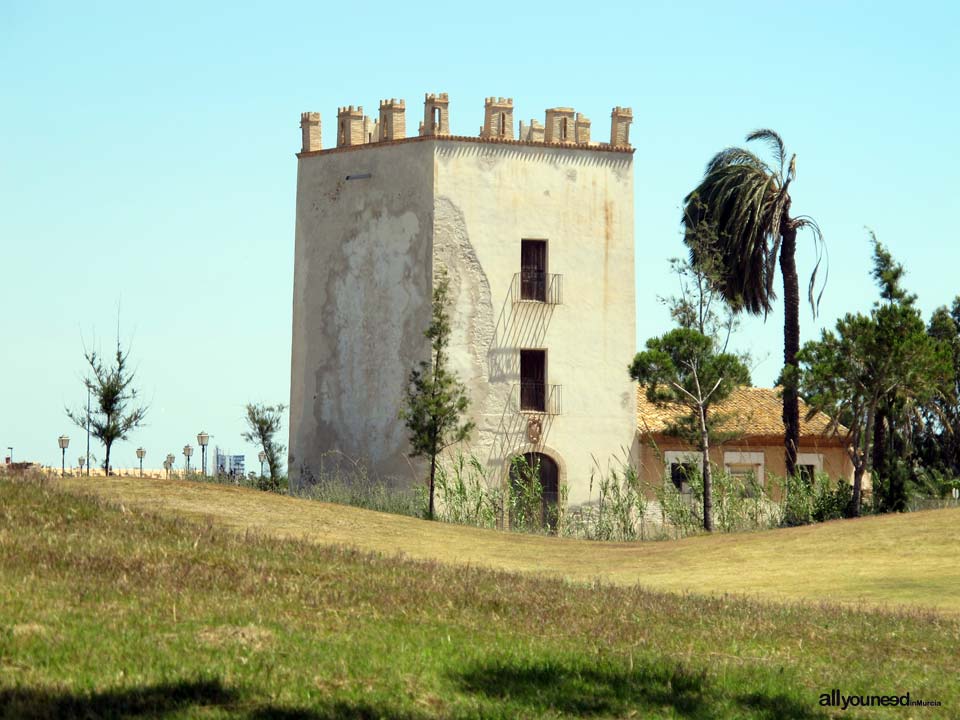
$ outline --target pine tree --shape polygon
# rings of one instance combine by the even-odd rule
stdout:
[[[430,461],[428,518],[433,520],[435,512],[435,478],[438,455],[446,448],[467,438],[474,427],[471,421],[460,422],[469,405],[466,389],[454,373],[447,369],[446,365],[451,326],[447,308],[449,293],[449,279],[441,272],[435,286],[432,298],[432,320],[424,335],[430,341],[431,356],[429,361],[422,361],[417,369],[411,370],[406,391],[406,404],[400,415],[410,432],[411,457],[427,457]]]

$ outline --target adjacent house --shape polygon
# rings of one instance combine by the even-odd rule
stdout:
[[[711,447],[711,461],[735,475],[751,474],[761,482],[767,482],[769,475],[785,476],[784,439],[781,396],[776,388],[743,387],[735,390],[727,400],[711,409],[722,420],[717,429],[720,434],[730,438]],[[672,481],[682,491],[685,480],[685,465],[699,466],[702,458],[700,452],[668,431],[682,414],[681,410],[653,405],[647,400],[644,387],[637,387],[637,428],[640,445],[639,453],[641,477],[646,482]],[[822,471],[833,478],[841,477],[852,481],[853,467],[843,443],[830,429],[830,418],[820,412],[808,418],[809,409],[801,398],[800,403],[801,424],[798,463],[802,473],[809,476]]]

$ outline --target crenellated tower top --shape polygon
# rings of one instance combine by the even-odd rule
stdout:
[[[546,110],[544,124],[532,119],[528,125],[520,121],[518,137],[514,130],[514,98],[491,96],[484,99],[484,117],[478,138],[483,141],[549,145],[633,152],[628,135],[633,116],[632,108],[616,106],[611,110],[611,130],[609,143],[597,142],[591,139],[591,121],[582,113],[577,112],[571,107],[555,107]],[[432,138],[476,141],[476,138],[452,135],[450,130],[449,97],[447,93],[426,93],[424,99],[424,115],[416,137],[407,137],[405,123],[405,100],[393,98],[381,100],[379,106],[379,120],[374,120],[364,115],[362,106],[342,106],[338,108],[336,148]],[[302,144],[301,155],[322,152],[320,112],[303,112],[301,116]]]

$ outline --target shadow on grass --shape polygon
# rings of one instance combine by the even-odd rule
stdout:
[[[81,720],[159,718],[170,716],[191,717],[216,708],[226,716],[251,720],[412,720],[426,720],[427,716],[420,713],[384,708],[373,703],[325,700],[310,708],[294,708],[265,705],[243,698],[235,691],[224,686],[218,678],[213,680],[185,681],[88,693],[79,693],[51,688],[0,688],[0,720]]]
[[[167,714],[199,706],[224,706],[236,701],[236,693],[225,688],[219,680],[200,680],[168,683],[87,693],[79,693],[51,688],[0,688],[0,718],[21,720],[47,718],[65,719],[162,717]]]
[[[478,666],[455,678],[463,691],[512,705],[524,714],[559,713],[582,717],[601,716],[620,716],[635,711],[642,714],[664,713],[696,720],[731,717],[770,720],[789,717],[801,720],[812,720],[826,717],[813,702],[806,704],[783,692],[757,692],[755,688],[763,683],[753,683],[746,693],[730,692],[716,686],[703,674],[663,663],[635,664],[631,670],[608,662],[585,665],[546,661],[538,663],[499,662]]]
[[[321,701],[319,707],[314,709],[290,709],[270,707],[256,709],[241,716],[247,720],[427,720],[433,716],[418,712],[389,709],[374,703],[339,701]]]
[[[702,674],[657,663],[625,669],[608,662],[588,663],[547,661],[526,663],[495,662],[477,666],[453,678],[460,690],[478,697],[483,703],[444,708],[446,716],[488,720],[538,716],[615,717],[638,713],[638,717],[667,715],[698,720],[734,718],[815,720],[826,716],[787,694],[775,691],[757,692],[764,682],[750,682],[749,693],[724,692]],[[256,702],[214,679],[168,683],[87,693],[41,688],[0,688],[0,720],[53,718],[75,720],[191,717],[207,713],[251,720],[425,720],[439,716],[435,713],[376,702],[325,698],[310,707],[284,707]]]

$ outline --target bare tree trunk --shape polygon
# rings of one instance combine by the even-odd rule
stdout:
[[[855,466],[853,485],[853,494],[848,512],[849,517],[860,517],[860,508],[862,481],[865,471],[865,462],[861,462]]]
[[[783,414],[786,475],[794,476],[796,472],[797,453],[799,442],[799,429],[798,372],[796,356],[799,350],[800,339],[799,318],[799,290],[795,258],[796,240],[796,228],[792,228],[789,218],[785,218],[782,228],[782,243],[780,251],[780,263],[784,289],[784,366],[782,375],[783,393]]]
[[[850,513],[851,517],[859,517],[861,513],[862,489],[862,482],[865,471],[871,467],[872,452],[871,445],[873,437],[876,408],[876,402],[872,402],[868,410],[867,421],[863,435],[864,446],[862,449],[861,460],[855,468],[853,491]]]
[[[429,485],[429,500],[428,519],[434,520],[435,506],[434,494],[435,484],[436,455],[431,456],[431,467]]]
[[[706,423],[706,417],[702,404],[700,410],[702,464],[704,528],[707,532],[713,532],[712,503],[712,472],[709,459],[709,435]]]
[[[703,485],[703,500],[704,522],[704,529],[708,532],[713,532],[712,503],[712,470],[710,466],[709,455],[709,446],[706,444],[702,452],[703,457],[702,461],[703,465],[702,473]],[[707,443],[706,438],[703,443]]]
[[[892,479],[886,465],[886,414],[881,407],[877,412],[874,424],[871,468],[873,479],[874,497],[877,498],[876,483],[877,476],[882,477],[882,482],[889,483]],[[887,501],[893,497],[892,488],[888,483],[886,490]]]

